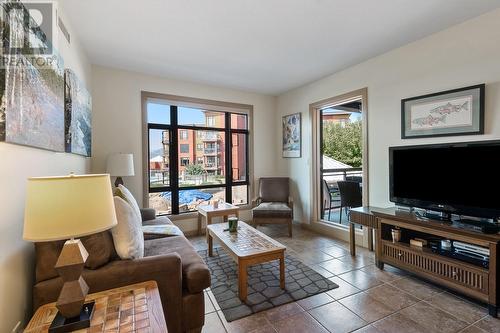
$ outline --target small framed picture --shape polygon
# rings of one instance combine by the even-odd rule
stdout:
[[[300,112],[295,114],[287,115],[282,118],[282,157],[287,158],[296,158],[301,157],[301,116]]]
[[[401,135],[402,139],[429,137],[484,134],[484,116],[485,84],[452,90],[421,96],[403,99],[401,103]]]

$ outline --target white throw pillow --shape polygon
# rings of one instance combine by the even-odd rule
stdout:
[[[135,259],[144,257],[144,239],[142,229],[142,224],[140,216],[136,212],[126,201],[119,197],[115,196],[114,201],[117,219],[117,225],[111,229],[111,231],[116,251],[121,259]]]
[[[118,188],[120,192],[121,192],[119,196],[127,202],[133,209],[139,217],[141,220],[141,215],[139,206],[136,200],[130,191],[124,186],[120,184],[119,184]]]

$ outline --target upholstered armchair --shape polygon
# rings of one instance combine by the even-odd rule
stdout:
[[[259,196],[252,201],[252,207],[253,225],[256,229],[259,225],[266,224],[287,224],[288,228],[289,236],[292,237],[293,205],[293,201],[289,194],[289,177],[267,177],[259,179]]]

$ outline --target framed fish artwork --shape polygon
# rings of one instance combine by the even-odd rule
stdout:
[[[401,102],[401,135],[402,139],[445,136],[470,135],[484,134],[485,85],[485,84],[473,86],[421,96],[404,99]]]

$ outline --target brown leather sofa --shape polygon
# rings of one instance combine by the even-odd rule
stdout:
[[[289,236],[292,237],[293,207],[293,201],[289,194],[289,177],[264,177],[259,179],[259,196],[252,201],[252,223],[255,228],[262,224],[287,224],[288,228]]]
[[[92,293],[145,281],[154,280],[158,286],[169,333],[174,332],[200,332],[204,324],[204,289],[210,287],[210,274],[207,266],[191,244],[184,236],[158,237],[145,236],[145,258],[130,260],[121,260],[116,254],[112,238],[109,230],[101,233],[82,238],[83,243],[89,253],[83,275]],[[41,305],[56,301],[63,283],[54,268],[64,241],[38,243],[35,244],[36,262],[36,283],[33,289],[33,306],[35,311]],[[154,210],[142,210],[143,224],[171,224],[170,220],[165,217],[155,218]]]

